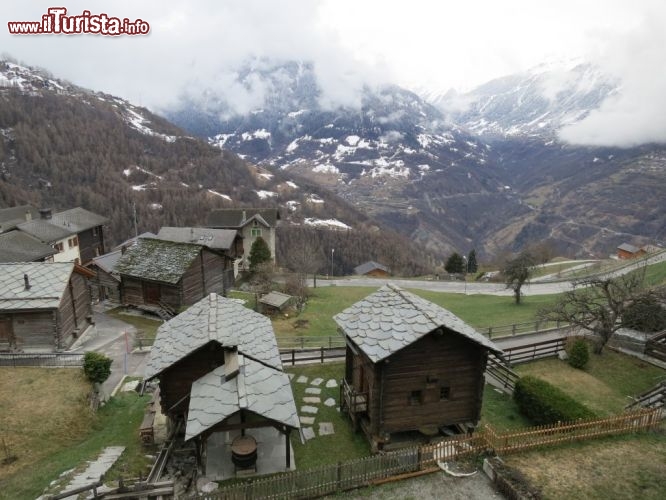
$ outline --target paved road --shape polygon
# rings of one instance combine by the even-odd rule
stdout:
[[[136,331],[134,326],[103,313],[100,308],[95,307],[94,318],[96,326],[77,342],[70,351],[74,352],[97,351],[113,359],[110,378],[102,385],[102,392],[106,400],[125,375],[143,377],[147,353],[132,353],[134,338]]]
[[[477,294],[505,296],[510,296],[514,293],[502,283],[481,283],[477,282],[471,283],[459,281],[434,281],[415,280],[395,278],[385,279],[362,277],[329,279],[317,279],[317,286],[343,286],[372,287],[377,288],[389,282],[393,283],[405,288],[472,295]],[[569,281],[541,283],[529,283],[522,288],[523,295],[530,296],[555,294],[570,290],[573,284]],[[666,252],[662,252],[648,259],[640,261],[608,274],[610,276],[618,276],[646,265],[666,261]],[[312,286],[312,280],[310,280],[309,286]]]

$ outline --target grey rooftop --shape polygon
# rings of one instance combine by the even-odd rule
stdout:
[[[237,301],[212,293],[195,304],[185,311],[159,327],[147,364],[145,378],[149,379],[157,376],[164,370],[210,342],[216,342],[223,346],[237,347],[239,353],[279,370],[283,369],[271,322],[268,318],[245,307]]]
[[[381,270],[389,274],[389,269],[388,267],[373,261],[368,261],[354,268],[354,273],[358,275],[363,275],[371,271],[376,269]]]
[[[62,297],[67,288],[70,277],[74,267],[74,263],[6,263],[0,264],[0,310],[5,311],[14,310],[53,309],[58,308]],[[27,276],[30,287],[26,289],[24,276]]]
[[[275,227],[280,218],[278,210],[274,208],[241,208],[237,209],[217,209],[210,212],[207,223],[208,227],[227,228],[241,228],[254,220],[263,225],[269,227]]]
[[[300,424],[289,380],[286,373],[253,360],[245,356],[238,355],[239,370],[236,376],[225,378],[225,366],[219,367],[194,382],[191,389],[185,440],[192,439],[241,410],[245,410],[278,423],[294,428],[299,428]]]
[[[237,235],[237,230],[190,227],[162,227],[156,236],[157,239],[175,242],[199,244],[211,249],[220,250],[227,250],[231,248]]]
[[[291,300],[292,296],[275,291],[273,291],[261,297],[259,301],[264,304],[278,308],[281,308]]]
[[[451,312],[394,285],[388,284],[336,315],[334,319],[344,334],[375,363],[388,357],[411,344],[440,327],[457,333],[490,350],[501,353],[500,348]]]
[[[19,231],[8,231],[10,232],[0,234],[0,262],[19,262],[23,261],[27,262],[40,260],[57,253],[55,249],[36,238],[26,233]]]

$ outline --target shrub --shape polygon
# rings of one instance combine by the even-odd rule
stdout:
[[[587,343],[583,338],[576,338],[567,351],[569,364],[575,368],[584,370],[589,360],[589,351]]]
[[[100,384],[107,380],[111,372],[112,359],[100,353],[90,351],[85,353],[83,367],[84,373],[89,381],[94,384]]]
[[[666,310],[654,296],[650,295],[646,295],[639,298],[626,308],[622,316],[622,320],[623,326],[643,332],[654,332],[666,329]]]
[[[579,419],[586,419],[595,417],[595,413],[550,383],[532,376],[526,376],[519,379],[515,386],[514,397],[520,412],[531,420],[537,425],[550,424],[559,422],[573,421]]]

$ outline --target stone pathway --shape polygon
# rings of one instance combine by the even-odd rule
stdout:
[[[105,448],[99,456],[93,461],[88,463],[87,467],[83,472],[76,474],[62,491],[67,491],[92,484],[98,481],[113,465],[124,451],[126,447],[118,446]],[[66,500],[73,500],[79,497],[75,495],[66,498]],[[104,488],[98,488],[99,493]]]
[[[330,422],[316,422],[319,406],[322,403],[321,398],[322,389],[319,387],[324,383],[324,379],[318,377],[310,381],[309,386],[304,389],[305,395],[302,399],[304,405],[300,407],[299,417],[302,425],[302,436],[307,441],[318,436],[334,435],[334,425]],[[329,408],[337,405],[335,398],[327,397],[323,404]],[[325,382],[325,387],[330,389],[338,386],[336,379],[331,379]],[[309,380],[308,377],[301,375],[296,379],[296,383],[307,384]],[[318,432],[315,434],[315,423],[318,423]]]

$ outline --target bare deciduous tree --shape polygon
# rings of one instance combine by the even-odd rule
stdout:
[[[515,258],[506,263],[502,272],[506,282],[506,288],[512,289],[514,294],[515,303],[520,305],[521,299],[521,291],[522,287],[529,279],[531,275],[531,269],[534,264],[534,258],[530,252],[524,251]]]
[[[596,338],[595,353],[601,354],[605,346],[616,331],[622,327],[622,316],[629,306],[642,295],[644,279],[644,270],[640,270],[617,277],[608,276],[581,279],[573,283],[573,289],[564,293],[561,299],[553,306],[542,309],[539,313],[539,317],[544,320],[568,322],[575,327],[591,332]]]

